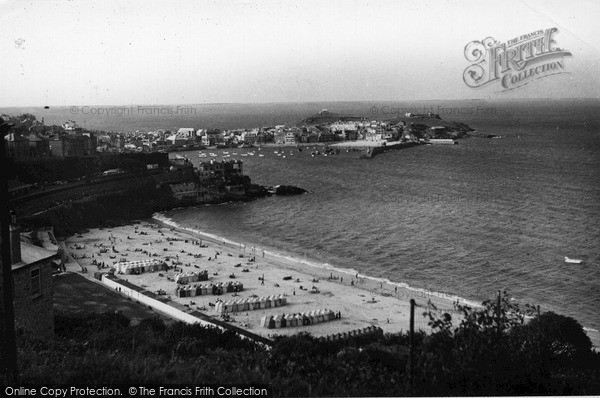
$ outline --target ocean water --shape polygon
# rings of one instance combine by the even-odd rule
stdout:
[[[325,108],[335,112],[375,115],[370,108],[376,106],[380,116],[384,106],[401,111],[426,107],[442,111],[444,118],[465,122],[482,133],[501,135],[500,139],[468,138],[453,146],[424,146],[389,152],[368,160],[360,160],[356,151],[328,157],[311,157],[309,151],[297,152],[292,147],[285,150],[285,158],[274,153],[278,148],[255,150],[256,155],[242,157],[245,172],[257,183],[266,185],[285,184],[300,186],[311,191],[305,195],[290,197],[271,197],[250,202],[188,208],[171,211],[165,215],[178,224],[227,237],[234,241],[291,255],[311,262],[354,271],[414,287],[480,302],[505,289],[519,302],[539,304],[543,311],[551,311],[575,317],[587,328],[597,346],[600,339],[600,211],[600,100],[543,100],[539,101],[454,101],[434,102],[273,104],[259,105],[204,105],[208,111],[201,118],[160,120],[99,118],[86,120],[86,127],[128,130],[191,126],[248,127],[294,122]],[[67,109],[52,109],[52,117],[60,123],[70,118]],[[564,256],[582,259],[582,264],[565,264]],[[179,153],[199,162],[197,152]]]

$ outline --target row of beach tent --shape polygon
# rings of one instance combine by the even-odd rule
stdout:
[[[125,262],[118,262],[113,264],[116,273],[121,274],[137,274],[145,272],[155,272],[168,269],[167,264],[163,261],[155,259],[146,260]]]
[[[207,269],[202,271],[186,273],[181,273],[177,274],[174,278],[175,282],[180,284],[184,284],[203,281],[207,281],[209,277]]]
[[[287,305],[287,300],[285,296],[281,295],[277,296],[269,296],[258,298],[243,299],[232,301],[218,302],[215,307],[215,311],[221,314],[232,312],[237,312],[270,308],[271,308]]]
[[[324,341],[332,341],[348,339],[353,338],[362,337],[374,335],[383,335],[383,329],[376,326],[372,325],[367,327],[346,332],[329,335],[323,337],[319,337],[319,340]]]
[[[322,309],[303,313],[295,314],[270,315],[264,316],[261,320],[261,326],[271,329],[272,328],[278,328],[302,326],[326,322],[336,319],[336,315],[332,310],[326,309]]]
[[[221,282],[214,284],[179,286],[175,289],[175,295],[178,297],[191,297],[203,295],[219,295],[224,293],[237,292],[241,292],[244,288],[242,283],[236,281],[234,282],[229,282],[225,283]]]

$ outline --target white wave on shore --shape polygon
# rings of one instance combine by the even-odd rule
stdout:
[[[351,278],[357,275],[361,278],[398,288],[399,297],[406,295],[406,299],[414,298],[417,299],[430,299],[435,298],[455,302],[475,308],[481,308],[482,306],[480,302],[455,295],[433,291],[421,288],[413,287],[403,282],[393,282],[386,278],[382,278],[370,276],[358,273],[356,270],[349,268],[336,267],[328,263],[320,263],[297,257],[290,254],[285,254],[275,251],[261,248],[254,253],[263,253],[272,258],[278,258],[284,261],[301,264],[320,269],[347,275]],[[162,213],[155,213],[152,218],[158,222],[171,227],[198,235],[216,243],[225,244],[237,249],[247,248],[251,248],[252,246],[240,243],[222,236],[188,227],[184,227]],[[586,327],[582,325],[584,330],[588,335],[600,333],[597,329]],[[531,319],[532,317],[526,315],[526,319]],[[593,339],[597,339],[595,335]]]
[[[473,307],[482,307],[478,301],[471,300],[455,295],[427,290],[422,288],[413,287],[403,282],[394,282],[388,279],[360,274],[356,269],[337,267],[328,263],[320,263],[267,249],[255,250],[255,253],[263,253],[272,258],[278,258],[285,261],[301,264],[320,269],[347,275],[351,278],[357,275],[362,278],[378,283],[382,283],[399,289],[399,296],[406,294],[406,298],[416,298],[425,299],[436,298],[459,303]],[[171,227],[201,236],[216,243],[226,244],[238,249],[245,248],[251,248],[252,246],[243,244],[232,240],[222,236],[188,227],[184,227],[162,213],[155,213],[152,218],[157,221]],[[406,291],[404,294],[402,288]]]

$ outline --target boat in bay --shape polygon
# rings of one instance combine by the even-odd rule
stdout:
[[[568,257],[565,256],[565,262],[567,263],[578,264],[582,263],[582,260],[578,259],[572,259]]]

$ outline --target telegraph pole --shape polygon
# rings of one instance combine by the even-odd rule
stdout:
[[[414,395],[414,317],[415,307],[416,303],[414,299],[410,299],[410,311],[409,334],[409,377],[410,393]]]
[[[15,380],[17,373],[17,360],[15,326],[11,259],[10,242],[10,217],[8,205],[9,201],[7,172],[8,166],[5,137],[9,132],[12,126],[0,119],[0,203],[6,203],[0,207],[0,252],[1,256],[0,271],[0,330],[2,337],[0,352],[0,367],[2,372],[6,373],[8,380]]]

